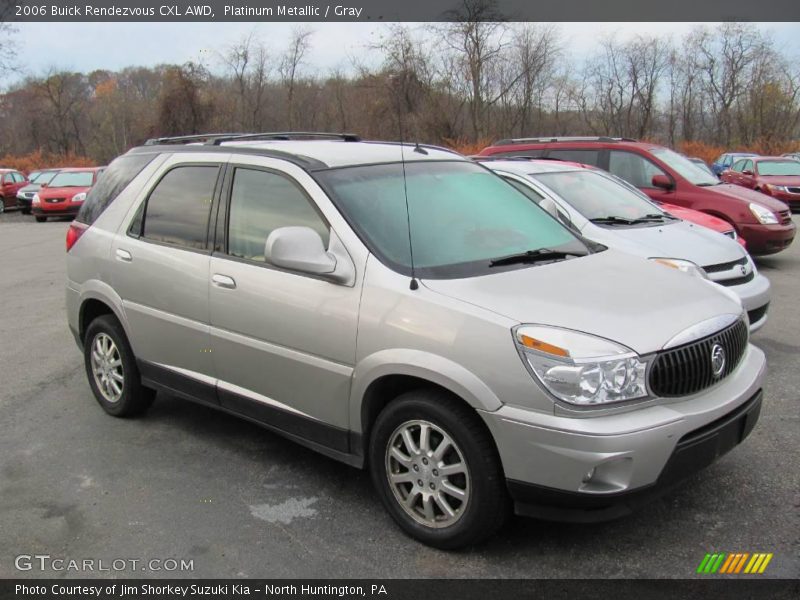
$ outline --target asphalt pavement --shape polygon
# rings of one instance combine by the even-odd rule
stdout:
[[[746,442],[670,494],[629,517],[603,524],[560,524],[517,518],[486,545],[460,552],[444,552],[425,547],[403,535],[382,508],[366,474],[319,455],[247,422],[162,394],[145,417],[123,421],[106,416],[94,400],[86,380],[81,355],[68,330],[64,307],[66,222],[35,223],[32,217],[6,212],[0,218],[0,577],[154,577],[373,578],[692,577],[706,552],[767,552],[775,554],[763,577],[800,577],[800,241],[774,257],[759,260],[760,269],[774,284],[770,322],[751,340],[767,353],[769,368],[760,422]],[[93,570],[72,570],[70,561],[92,560]],[[181,571],[181,561],[192,565]]]

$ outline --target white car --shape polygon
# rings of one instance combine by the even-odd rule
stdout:
[[[729,289],[738,296],[749,317],[751,333],[757,331],[766,323],[770,297],[770,281],[758,272],[750,256],[736,241],[709,229],[681,220],[666,213],[636,189],[610,174],[598,169],[583,167],[573,163],[547,160],[490,160],[481,162],[562,221],[588,239],[627,253],[655,260],[665,265],[700,276]]]

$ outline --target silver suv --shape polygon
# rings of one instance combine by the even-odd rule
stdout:
[[[155,140],[116,159],[89,196],[67,237],[67,306],[69,325],[83,351],[89,386],[105,412],[122,418],[144,412],[158,389],[253,420],[300,443],[359,468],[368,468],[383,504],[404,531],[430,545],[448,549],[476,543],[497,531],[513,507],[518,514],[557,519],[603,519],[618,516],[711,462],[746,438],[759,416],[765,354],[749,344],[747,315],[734,297],[700,279],[583,239],[488,169],[452,152],[429,146],[362,142],[352,135],[260,134]]]

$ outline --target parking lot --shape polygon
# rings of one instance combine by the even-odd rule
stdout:
[[[270,577],[328,578],[351,577],[513,577],[692,577],[706,552],[774,552],[766,577],[800,577],[800,244],[757,262],[774,287],[770,321],[751,340],[767,353],[769,368],[761,420],[746,442],[672,493],[630,517],[604,524],[559,524],[516,518],[490,543],[465,552],[449,553],[430,549],[404,536],[381,507],[366,473],[349,468],[248,423],[203,407],[161,395],[145,418],[118,420],[104,415],[87,385],[81,356],[67,327],[63,304],[65,222],[34,223],[33,218],[10,212],[0,216],[0,364],[0,577],[108,576],[109,572],[19,571],[14,567],[17,555],[45,554],[70,560],[163,559],[192,560],[193,571],[119,570],[117,576]]]

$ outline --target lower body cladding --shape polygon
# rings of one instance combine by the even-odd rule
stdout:
[[[762,351],[750,345],[744,359],[734,373],[715,386],[690,398],[653,405],[613,415],[579,418],[558,416],[530,411],[507,405],[495,412],[481,414],[496,441],[510,492],[518,514],[548,519],[574,521],[601,521],[624,516],[645,502],[667,491],[682,480],[708,465],[742,441],[752,430],[759,417],[762,398],[761,386],[765,371],[765,359]]]
[[[57,203],[52,205],[48,205],[48,209],[44,209],[39,206],[34,206],[31,211],[34,216],[41,217],[52,217],[75,216],[78,214],[81,204],[60,206]]]

